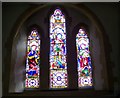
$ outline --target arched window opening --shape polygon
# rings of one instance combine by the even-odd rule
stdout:
[[[66,32],[65,17],[62,13],[60,9],[57,9],[55,10],[53,15],[51,15],[50,20],[50,61],[49,59],[50,65],[50,88],[67,88],[68,84],[67,75],[68,77],[67,73],[67,69],[66,56]]]
[[[53,9],[57,6],[49,6],[45,5],[42,7],[36,7],[32,12],[30,11],[24,15],[26,18],[21,19],[20,23],[18,19],[18,24],[12,32],[17,32],[9,37],[7,44],[9,45],[9,41],[11,41],[11,54],[9,54],[9,46],[7,55],[11,58],[11,64],[6,62],[5,66],[9,64],[10,69],[8,73],[10,78],[8,88],[9,92],[29,92],[30,89],[34,93],[37,87],[38,95],[45,94],[40,90],[62,90],[66,92],[66,90],[75,90],[79,95],[79,91],[85,91],[80,89],[81,88],[85,89],[88,88],[92,88],[96,90],[100,90],[109,89],[109,85],[107,67],[106,57],[104,47],[104,38],[102,34],[102,27],[97,20],[93,19],[94,15],[90,14],[84,6],[80,8],[76,6],[60,6],[59,8]],[[87,29],[88,27],[91,33],[89,35]],[[30,29],[29,34],[26,34],[28,29]],[[51,13],[51,9],[55,10]],[[39,30],[43,34],[39,34]],[[92,45],[92,52],[91,49],[91,43]],[[60,9],[64,9],[64,13],[62,10]],[[95,69],[94,66],[92,66],[95,65]],[[58,94],[61,95],[61,93]],[[71,17],[66,17],[69,16]]]
[[[27,52],[26,67],[26,77],[25,84],[25,88],[39,88],[40,81],[39,78],[40,74],[39,70],[40,72],[40,66],[39,68],[40,64],[40,36],[38,35],[38,31],[35,29],[34,29],[30,32],[32,33],[28,36],[27,47]]]
[[[78,87],[91,87],[93,85],[92,80],[92,67],[90,54],[89,45],[89,39],[87,35],[85,30],[81,28],[76,36],[76,43],[77,51],[77,55],[78,69],[77,68],[78,72]]]

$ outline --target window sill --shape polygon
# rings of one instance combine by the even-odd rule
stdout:
[[[21,93],[9,93],[7,94],[8,98],[10,96],[82,96],[80,97],[84,96],[82,97],[89,96],[93,97],[96,96],[114,96],[114,93],[109,91],[105,91],[101,90],[102,91],[92,90],[82,90],[78,89],[80,90],[76,89],[74,90],[53,90],[55,91],[49,90],[43,90],[37,91],[39,90],[33,91],[34,90],[29,91],[25,91]]]

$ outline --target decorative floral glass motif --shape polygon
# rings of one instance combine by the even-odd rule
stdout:
[[[76,36],[76,40],[77,54],[78,69],[78,86],[81,87],[91,87],[92,85],[92,69],[91,60],[89,48],[89,40],[87,35],[84,29],[79,29],[79,31],[77,35]]]
[[[67,75],[67,70],[66,55],[66,33],[65,18],[60,9],[57,9],[55,10],[53,15],[51,15],[50,20],[50,61],[49,59],[50,63],[50,88],[66,88],[68,84]]]
[[[39,69],[40,61],[40,38],[36,29],[34,29],[33,31],[32,29],[30,36],[28,36],[27,49],[27,53],[26,68],[26,74],[25,87],[28,88],[38,88],[39,86],[39,73],[40,67]]]

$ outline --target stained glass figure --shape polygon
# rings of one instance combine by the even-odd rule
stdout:
[[[79,29],[79,31],[77,35],[76,36],[76,40],[77,54],[78,69],[78,87],[91,87],[93,83],[92,82],[92,67],[90,54],[89,45],[89,40],[87,35],[84,29]]]
[[[28,37],[27,48],[27,52],[26,67],[26,74],[25,87],[28,88],[39,88],[39,81],[40,83],[39,78],[39,74],[40,66],[39,68],[40,62],[40,38],[36,29],[32,30],[30,35]]]
[[[50,63],[50,88],[66,88],[68,84],[67,75],[67,70],[66,55],[66,33],[65,18],[60,9],[57,9],[55,10],[53,15],[51,15],[50,20],[50,61],[49,59]]]

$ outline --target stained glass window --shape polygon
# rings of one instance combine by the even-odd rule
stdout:
[[[30,35],[28,37],[27,48],[27,52],[26,67],[26,74],[25,87],[28,88],[38,88],[39,86],[39,74],[40,66],[39,68],[40,62],[40,35],[39,37],[38,32],[35,28],[34,30],[32,30]]]
[[[92,85],[92,67],[90,54],[89,45],[89,40],[87,35],[84,29],[79,29],[79,31],[77,35],[76,36],[76,40],[77,54],[78,69],[78,87],[91,87]]]
[[[53,15],[51,15],[50,20],[50,61],[49,59],[50,65],[50,88],[66,88],[68,84],[67,75],[67,70],[66,55],[66,33],[65,18],[60,9],[57,9],[55,10]]]

